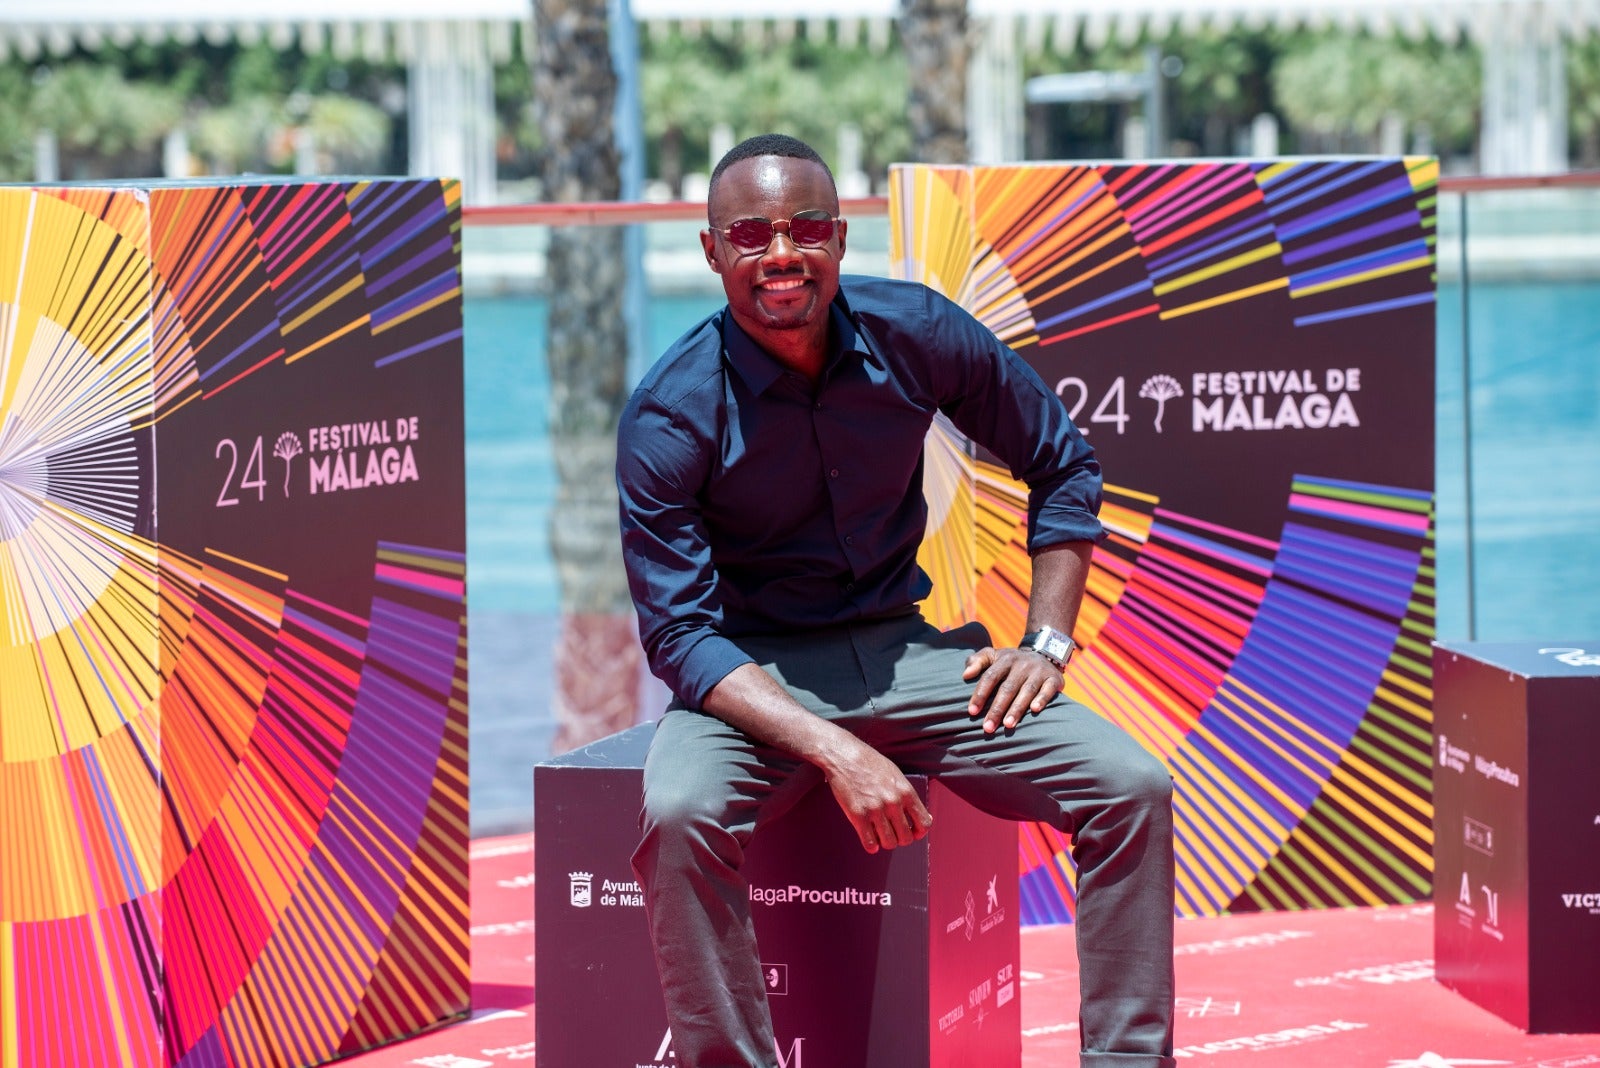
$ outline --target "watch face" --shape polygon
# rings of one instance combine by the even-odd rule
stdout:
[[[1032,640],[1027,646],[1055,662],[1063,668],[1074,649],[1074,644],[1070,637],[1052,628],[1044,628],[1032,636]]]

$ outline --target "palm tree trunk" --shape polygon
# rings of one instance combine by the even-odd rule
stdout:
[[[621,228],[557,227],[551,232],[547,258],[549,309],[546,350],[551,382],[550,425],[559,486],[549,534],[559,577],[562,621],[555,656],[556,680],[551,704],[559,726],[553,749],[560,753],[635,723],[642,657],[621,561],[614,476],[616,426],[627,395],[628,333],[623,308],[626,262]],[[542,137],[540,171],[546,201],[614,201],[620,193],[620,158],[612,129],[617,80],[609,49],[606,0],[535,0],[536,54],[534,94]]]
[[[967,102],[967,78],[971,49],[966,0],[901,0],[900,31],[908,62],[910,87],[908,113],[912,130],[914,158],[919,162],[943,164],[965,163],[968,157]]]
[[[678,127],[671,127],[663,133],[660,145],[660,170],[662,179],[670,189],[673,198],[681,197],[683,173],[682,130]]]

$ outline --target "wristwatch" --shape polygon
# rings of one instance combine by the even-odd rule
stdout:
[[[1046,626],[1023,636],[1019,647],[1037,652],[1053,663],[1059,669],[1064,670],[1077,647],[1070,636],[1051,627]]]

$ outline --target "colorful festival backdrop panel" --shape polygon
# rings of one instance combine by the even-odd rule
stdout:
[[[891,193],[892,263],[898,275],[925,281],[967,306],[1041,373],[1097,448],[1107,479],[1102,517],[1111,535],[1095,552],[1068,692],[1124,727],[1166,761],[1174,777],[1180,914],[1402,902],[1428,895],[1431,881],[1431,640],[1434,632],[1433,457],[1436,160],[1404,159],[895,168]],[[935,424],[927,482],[931,521],[921,561],[940,584],[927,608],[943,625],[980,617],[1000,642],[1022,633],[1029,577],[1024,487],[946,424]],[[1024,825],[1019,842],[1026,922],[1069,920],[1075,903],[1068,842],[1050,826]]]
[[[385,181],[0,190],[0,935],[0,1067],[312,1065],[395,1038],[468,1011],[465,549],[458,187],[450,181]]]

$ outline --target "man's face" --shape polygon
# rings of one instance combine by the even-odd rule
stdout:
[[[721,275],[731,312],[738,323],[760,345],[767,341],[788,330],[825,329],[829,305],[838,289],[839,262],[845,251],[845,223],[841,219],[831,240],[816,249],[797,246],[787,233],[778,232],[763,251],[744,254],[715,228],[701,231],[702,246],[711,269]],[[838,213],[837,195],[826,169],[811,161],[785,157],[763,156],[739,161],[724,170],[711,194],[708,211],[711,227],[727,228],[738,219],[761,218],[777,223],[791,220],[798,212],[819,210],[836,217]]]

